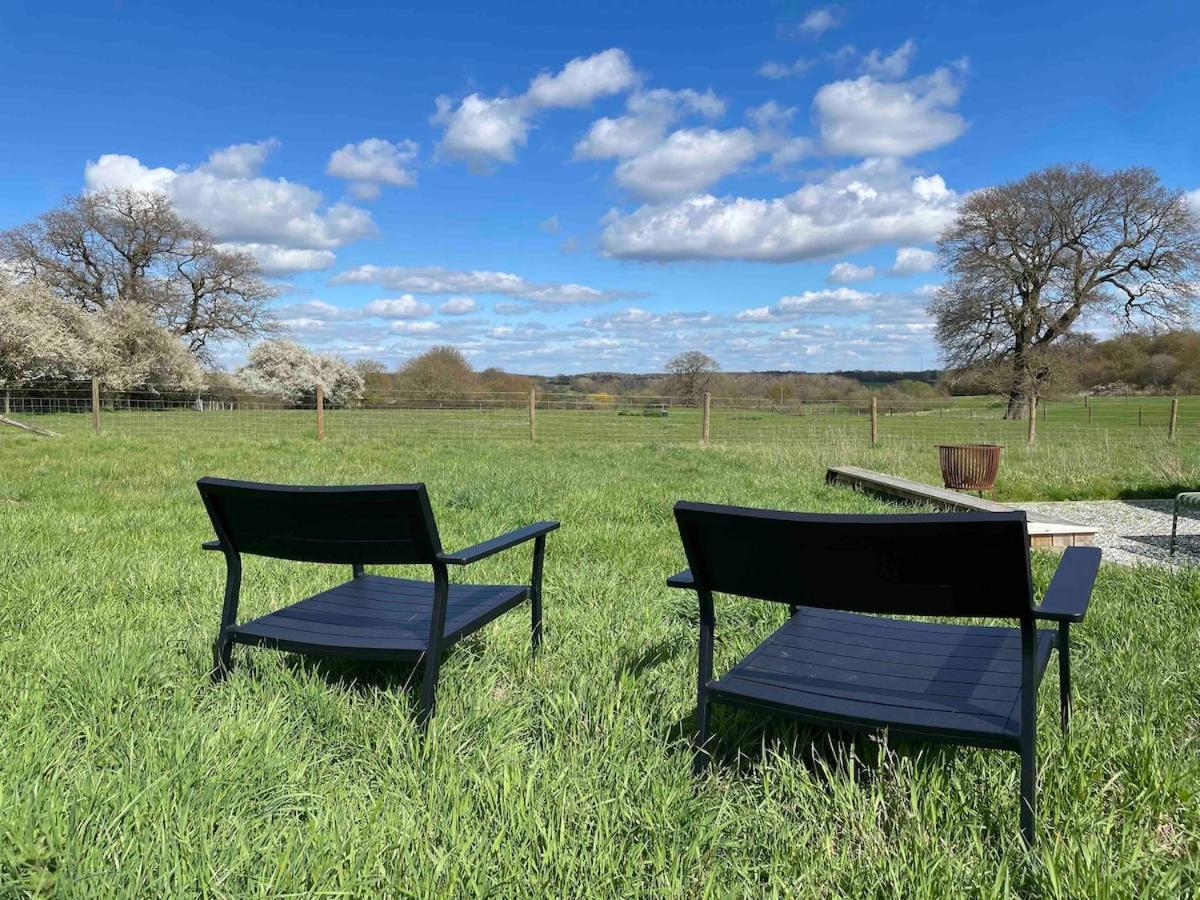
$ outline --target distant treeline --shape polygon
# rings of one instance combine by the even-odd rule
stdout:
[[[464,356],[453,347],[438,347],[408,361],[394,372],[376,361],[362,361],[355,365],[365,381],[365,402],[382,402],[398,393],[455,396],[484,392],[511,392],[514,404],[533,387],[541,394],[588,398],[599,404],[619,398],[675,397],[679,389],[669,374],[600,372],[545,377],[514,374],[495,368],[475,371]],[[1049,359],[1055,375],[1048,383],[1050,394],[1097,393],[1200,393],[1200,331],[1186,330],[1153,335],[1128,334],[1100,342],[1086,336],[1074,338]],[[712,373],[707,386],[713,397],[781,402],[865,402],[873,394],[884,400],[924,400],[939,396],[996,393],[995,371],[982,367],[972,370],[943,371],[935,370],[906,371],[850,370],[826,374],[776,371]]]

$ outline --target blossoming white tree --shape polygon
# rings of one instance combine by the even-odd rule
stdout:
[[[277,398],[287,403],[297,404],[314,399],[318,384],[323,388],[326,403],[333,406],[344,406],[363,397],[364,381],[362,375],[346,362],[335,356],[315,354],[291,341],[262,341],[251,350],[247,364],[237,372],[245,387],[251,392]]]

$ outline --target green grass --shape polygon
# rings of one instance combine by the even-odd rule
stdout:
[[[928,446],[911,440],[869,450],[860,441],[714,446],[415,440],[398,433],[361,437],[338,432],[332,417],[330,440],[189,430],[46,440],[8,430],[0,436],[0,800],[0,895],[456,895],[1173,896],[1195,894],[1200,878],[1200,574],[1105,566],[1086,622],[1074,630],[1077,707],[1070,741],[1058,734],[1056,676],[1048,673],[1040,704],[1040,842],[1027,852],[1017,836],[1017,756],[826,733],[722,710],[716,716],[719,762],[709,777],[692,779],[686,742],[691,725],[696,644],[695,599],[662,585],[683,564],[669,509],[680,498],[814,510],[883,511],[885,504],[823,483],[824,466],[842,461],[931,479],[937,467]],[[211,533],[193,484],[201,473],[295,482],[426,481],[449,548],[541,517],[561,518],[564,527],[550,537],[546,568],[546,645],[536,662],[529,657],[525,616],[508,615],[457,647],[443,668],[438,715],[423,742],[413,724],[408,667],[326,663],[239,648],[233,678],[214,688],[207,677],[224,573],[220,559],[197,548]],[[1152,491],[1197,474],[1191,449],[1175,447],[1152,459],[1131,443],[1117,460],[1100,445],[1082,455],[1010,448],[1001,475],[1006,495],[1092,494],[1133,484]],[[342,579],[344,571],[256,560],[248,565],[243,613],[253,615]],[[717,670],[741,657],[781,619],[779,608],[719,600]],[[526,578],[530,556],[522,549],[471,567],[471,580]],[[1037,556],[1037,578],[1043,587],[1055,559]]]

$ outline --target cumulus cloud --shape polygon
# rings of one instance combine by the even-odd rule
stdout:
[[[487,97],[475,92],[457,102],[446,96],[438,96],[433,121],[444,129],[437,148],[444,157],[465,161],[474,171],[487,171],[496,164],[512,162],[518,148],[525,145],[533,119],[539,111],[554,108],[588,106],[594,99],[628,90],[637,83],[638,77],[630,59],[623,50],[612,48],[585,58],[574,58],[557,74],[542,73],[534,78],[526,92],[514,97]]]
[[[438,266],[416,267],[362,265],[337,274],[329,280],[331,285],[360,284],[375,284],[386,288],[425,294],[496,294],[548,305],[562,305],[603,302],[634,296],[635,292],[596,289],[585,285],[554,282],[539,283],[530,281],[515,274],[488,270],[454,270]]]
[[[625,113],[618,118],[604,117],[593,122],[585,136],[576,143],[573,153],[576,159],[624,158],[634,156],[649,150],[662,141],[670,127],[689,115],[699,115],[707,119],[715,119],[725,113],[725,103],[709,89],[703,93],[690,89],[679,90],[655,89],[635,92],[627,100]]]
[[[578,108],[588,106],[594,99],[623,92],[636,84],[638,77],[629,57],[623,50],[612,48],[585,58],[573,58],[558,74],[540,73],[531,83],[526,95],[528,101],[538,108],[571,107]]]
[[[784,296],[775,305],[746,309],[734,316],[737,321],[759,322],[786,317],[794,317],[806,314],[845,314],[869,309],[879,295],[844,287],[834,289],[810,290],[797,295]]]
[[[421,318],[430,315],[433,310],[429,304],[419,301],[410,294],[406,294],[397,298],[385,299],[375,299],[366,305],[365,312],[370,315],[382,318],[399,319]]]
[[[825,85],[815,95],[813,107],[825,150],[830,153],[863,156],[908,156],[929,150],[954,140],[966,130],[966,121],[952,110],[962,94],[961,70],[943,67],[930,74],[902,82],[884,82],[872,75]]]
[[[621,342],[611,338],[589,338],[579,341],[574,345],[579,349],[594,349],[598,350],[613,349],[621,346]]]
[[[280,147],[280,142],[273,138],[258,142],[237,144],[213,151],[208,159],[200,168],[218,177],[225,178],[251,178],[259,173],[269,155]]]
[[[781,29],[787,34],[816,38],[841,25],[844,18],[842,8],[835,6],[812,9],[800,22],[792,24]]]
[[[585,319],[580,324],[587,328],[603,332],[616,331],[631,334],[641,334],[710,325],[716,321],[714,317],[705,311],[674,311],[663,313],[657,313],[635,307],[631,307],[619,312]]]
[[[917,47],[915,41],[908,39],[890,54],[884,55],[879,49],[873,50],[862,59],[862,68],[865,73],[885,78],[896,79],[904,77],[907,73],[910,64],[916,53]]]
[[[467,296],[462,296],[458,297],[453,297],[439,306],[439,312],[444,315],[465,315],[476,311],[480,308],[474,298]]]
[[[277,312],[285,318],[331,321],[336,320],[347,321],[356,320],[364,318],[365,314],[362,309],[336,306],[325,301],[317,299],[308,301],[292,303],[278,307]]]
[[[336,257],[332,251],[281,247],[276,245],[250,242],[238,244],[221,243],[219,248],[248,253],[254,256],[262,272],[268,275],[282,275],[327,269],[333,265]]]
[[[389,326],[389,330],[394,333],[409,334],[427,334],[433,332],[439,331],[441,327],[438,322],[428,321],[396,321]]]
[[[343,202],[325,206],[323,196],[313,188],[281,178],[273,179],[260,175],[261,166],[278,144],[274,139],[253,144],[240,144],[214,151],[206,162],[194,168],[147,167],[137,157],[121,154],[105,154],[85,165],[85,189],[126,188],[160,191],[169,195],[180,214],[209,228],[222,242],[253,250],[277,273],[311,270],[331,264],[331,251],[350,242],[376,234],[376,226],[368,211]],[[322,253],[293,253],[289,251],[326,251]]]
[[[661,143],[643,153],[622,162],[616,169],[616,181],[641,198],[660,200],[686,196],[706,188],[726,175],[738,169],[758,154],[755,136],[745,128],[722,130],[709,128],[677,130]]]
[[[897,250],[892,272],[898,275],[910,275],[929,271],[935,268],[937,264],[937,256],[934,252],[915,247],[902,247]]]
[[[331,154],[326,169],[327,174],[350,181],[350,191],[362,199],[372,199],[378,195],[382,185],[401,187],[410,187],[416,184],[415,176],[407,166],[417,157],[419,145],[409,139],[394,143],[380,138],[368,138],[356,144],[348,143]]]
[[[680,201],[645,205],[626,215],[614,209],[605,218],[600,247],[608,256],[645,260],[726,259],[779,262],[795,261],[857,252],[882,243],[913,243],[933,240],[952,220],[959,200],[938,175],[919,176],[895,160],[876,159],[836,172],[819,182],[808,183],[784,197],[772,199],[720,198],[703,193]]]
[[[870,280],[875,277],[875,270],[873,266],[858,266],[847,261],[841,261],[832,266],[829,275],[830,280],[843,283]]]

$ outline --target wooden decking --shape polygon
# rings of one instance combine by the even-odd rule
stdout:
[[[1011,512],[1013,508],[1003,504],[940,487],[851,466],[835,466],[828,469],[826,479],[829,484],[846,486],[866,492],[954,511]],[[1038,549],[1060,549],[1071,546],[1086,546],[1092,544],[1096,529],[1085,525],[1045,516],[1030,514],[1028,524],[1031,547]]]

